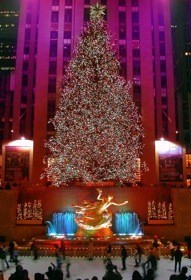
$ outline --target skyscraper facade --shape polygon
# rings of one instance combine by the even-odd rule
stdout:
[[[190,166],[191,162],[191,113],[191,101],[190,97],[191,93],[191,21],[190,17],[191,9],[191,0],[177,1],[172,1],[172,33],[174,56],[175,82],[175,88],[177,100],[177,113],[178,133],[178,137],[181,143],[186,146],[188,159],[187,162]]]
[[[155,157],[155,141],[163,137],[170,141],[176,141],[176,126],[175,109],[173,63],[170,12],[170,0],[158,0],[154,1],[144,0],[104,0],[98,1],[90,0],[21,0],[20,17],[18,33],[13,114],[13,139],[17,139],[23,136],[34,141],[33,166],[33,182],[38,182],[43,169],[43,158],[46,153],[44,141],[54,133],[53,128],[47,121],[54,116],[61,89],[62,79],[65,73],[65,68],[71,57],[81,31],[83,27],[89,20],[90,6],[98,2],[106,7],[105,19],[108,25],[108,29],[112,34],[116,47],[121,65],[120,74],[128,81],[132,83],[131,92],[142,116],[143,125],[145,130],[143,159],[147,164],[149,171],[143,174],[142,181],[144,185],[157,184],[157,175]]]

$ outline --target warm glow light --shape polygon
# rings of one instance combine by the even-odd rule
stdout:
[[[156,152],[159,154],[165,154],[167,153],[171,155],[175,155],[179,154],[182,155],[182,147],[171,142],[167,141],[163,139],[164,140],[156,141],[155,140],[155,144]]]
[[[25,139],[19,139],[21,140],[16,140],[8,143],[7,146],[20,146],[23,147],[21,146],[26,147],[24,146],[29,147],[33,147],[33,141]]]

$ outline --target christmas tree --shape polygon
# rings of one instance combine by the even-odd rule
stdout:
[[[46,146],[49,151],[49,160],[47,168],[45,170],[45,174],[56,186],[73,180],[90,181],[96,181],[119,180],[131,181],[135,180],[137,169],[137,160],[140,156],[142,151],[142,144],[141,139],[143,135],[143,129],[141,123],[141,118],[129,92],[129,86],[123,78],[119,76],[119,70],[120,66],[114,46],[111,42],[111,37],[107,29],[106,23],[103,19],[104,12],[104,8],[97,4],[90,9],[90,21],[81,34],[72,59],[67,67],[64,79],[63,88],[55,117],[49,121],[53,124],[55,131],[55,135],[47,141]]]

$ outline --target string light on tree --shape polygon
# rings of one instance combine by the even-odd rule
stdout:
[[[120,64],[116,57],[116,51],[111,41],[111,37],[107,30],[106,22],[103,20],[104,8],[98,4],[90,8],[90,21],[81,34],[72,59],[69,64],[64,79],[63,87],[58,108],[55,117],[49,121],[54,125],[55,135],[48,140],[46,144],[49,154],[49,164],[45,170],[44,176],[51,178],[52,183],[58,186],[62,184],[75,180],[86,181],[106,181],[110,180],[123,181],[135,181],[137,172],[137,159],[142,155],[142,138],[144,135],[141,122],[141,118],[129,92],[130,85],[119,75],[119,70]]]

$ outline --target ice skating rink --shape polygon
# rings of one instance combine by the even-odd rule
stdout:
[[[98,277],[99,280],[101,280],[105,273],[105,267],[102,258],[96,258],[90,261],[85,258],[71,258],[71,262],[70,271],[71,275],[70,280],[75,280],[79,278],[83,280],[87,278],[91,280],[94,275]],[[52,261],[55,265],[55,257],[41,257],[37,260],[34,261],[32,257],[27,257],[21,256],[18,260],[25,270],[26,268],[29,272],[30,280],[34,280],[34,275],[36,272],[45,273],[48,267]],[[158,269],[156,273],[156,280],[169,280],[170,275],[174,273],[174,261],[162,257],[158,262]],[[142,273],[142,267],[136,268],[134,266],[134,261],[133,257],[127,257],[127,271],[121,271],[121,260],[118,256],[117,258],[112,258],[113,264],[117,265],[119,271],[125,280],[130,280],[133,272],[136,269]],[[4,272],[4,280],[7,280],[11,274],[15,271],[15,264],[10,262],[10,268]],[[191,275],[191,260],[187,258],[182,258],[182,266],[188,266],[188,274],[186,275]],[[64,279],[69,279],[65,277],[65,264],[63,264],[62,269],[64,273]]]

